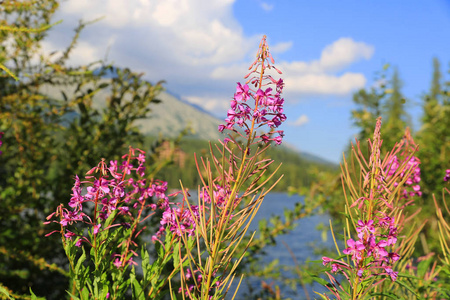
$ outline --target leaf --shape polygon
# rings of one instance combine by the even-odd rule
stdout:
[[[81,299],[72,294],[68,291],[66,291],[70,296],[71,300],[79,300]]]
[[[5,296],[9,299],[13,299],[10,295],[8,291],[5,287],[1,286],[0,287],[0,294],[6,295]]]
[[[74,270],[74,272],[76,275],[80,275],[81,274],[80,269],[82,267],[82,263],[86,260],[86,255],[84,247],[82,247],[83,254],[82,252],[82,254],[78,260]]]
[[[400,285],[405,288],[412,293],[419,299],[424,299],[416,293],[412,287],[411,287],[407,284],[401,280],[398,280],[398,279],[394,282]],[[404,277],[406,277],[405,275]]]
[[[313,274],[309,271],[306,269],[305,268],[305,272],[315,281],[324,286],[330,285],[329,284],[329,282],[322,278],[317,275]]]
[[[420,278],[424,278],[425,275],[431,262],[431,259],[427,259],[420,262],[417,267],[417,277]]]
[[[180,259],[179,255],[180,247],[180,242],[176,243],[175,244],[173,247],[173,254],[174,252],[173,259],[173,265],[175,269],[179,267]]]
[[[106,83],[101,83],[98,87],[98,89],[103,89],[109,86],[109,83],[108,83],[104,82]]]
[[[33,292],[31,288],[31,286],[29,289],[31,297],[32,300],[37,300],[37,298],[35,294]]]
[[[37,300],[42,299],[40,300],[45,300],[45,298],[43,297],[38,297],[33,293],[33,289],[32,291],[30,286],[30,290],[31,300]]]
[[[380,296],[387,297],[392,299],[396,299],[397,300],[398,298],[398,296],[396,294],[387,292],[380,292],[378,293],[369,293],[369,296],[373,296],[372,297],[376,296]],[[374,298],[376,299],[379,297]]]
[[[133,267],[129,276],[130,276],[131,283],[132,287],[133,295],[134,299],[139,299],[140,295],[143,295],[143,290],[138,280],[136,279],[135,268]]]

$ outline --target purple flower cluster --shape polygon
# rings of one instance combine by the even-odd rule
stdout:
[[[405,176],[405,174],[412,170],[409,176],[406,180],[404,184],[404,188],[402,191],[402,197],[405,199],[411,198],[415,196],[422,196],[421,188],[419,184],[421,180],[421,174],[419,164],[420,166],[420,161],[417,157],[413,156],[408,160],[405,168],[401,171],[400,176],[401,181]],[[385,171],[388,178],[394,176],[394,175],[403,162],[399,160],[397,156],[393,156],[391,160],[388,163]],[[393,185],[396,187],[399,183],[397,182]]]
[[[277,145],[281,144],[285,133],[281,130],[276,130],[286,119],[283,108],[284,100],[281,95],[284,85],[282,78],[276,80],[269,75],[265,74],[265,69],[274,69],[281,75],[280,71],[270,64],[269,60],[274,63],[272,56],[270,55],[265,37],[264,37],[261,43],[257,58],[250,68],[255,68],[244,77],[247,78],[253,74],[246,84],[237,83],[236,93],[231,101],[231,107],[228,111],[225,125],[219,125],[219,131],[222,132],[226,129],[240,134],[239,128],[244,130],[247,137],[252,137],[254,131],[263,128],[263,132],[259,135],[255,136],[257,142],[267,143],[274,141]],[[248,82],[252,83],[256,89],[254,90],[249,87]],[[275,91],[270,87],[262,88],[269,85],[275,85]],[[277,137],[271,137],[276,133]]]
[[[443,179],[445,181],[449,181],[450,179],[450,169],[447,169],[446,172],[446,174]]]
[[[176,203],[174,207],[168,206],[163,213],[160,223],[161,225],[159,229],[156,233],[152,238],[153,241],[157,241],[164,233],[166,228],[169,228],[171,232],[180,237],[185,234],[189,236],[194,236],[196,228],[196,222],[198,222],[199,215],[198,210],[198,206],[194,205],[190,205],[190,209],[185,206],[183,207],[182,203]]]
[[[371,275],[374,271],[379,274],[386,274],[394,281],[396,280],[398,273],[392,270],[392,265],[401,258],[396,252],[389,252],[386,248],[394,245],[397,241],[397,228],[394,219],[387,216],[384,217],[380,217],[376,223],[372,220],[365,221],[359,220],[356,227],[358,240],[348,239],[347,242],[348,248],[342,251],[344,254],[351,255],[355,268],[357,268],[356,272],[360,277],[366,273],[366,277]],[[331,263],[332,271],[334,273],[345,270],[352,270],[353,268],[344,262],[326,257],[322,257],[323,265],[327,265]],[[384,273],[375,271],[380,268],[384,270]]]
[[[273,95],[273,90],[269,86],[266,90],[259,89],[255,92],[251,90],[247,84],[243,85],[237,82],[237,90],[231,103],[231,107],[228,111],[225,125],[220,125],[219,130],[221,133],[225,129],[238,132],[235,127],[236,123],[240,128],[244,128],[246,135],[249,136],[251,131],[262,127],[267,126],[271,129],[270,133],[263,133],[256,137],[260,141],[266,143],[273,141],[277,144],[281,144],[284,134],[282,130],[276,130],[286,119],[283,109],[284,99],[280,97],[284,85],[283,80],[279,79],[276,83],[276,91]],[[253,98],[254,107],[250,106],[248,100]],[[279,135],[272,139],[271,135],[276,132]]]
[[[189,200],[183,199],[182,201],[175,203],[167,202],[165,207],[161,207],[164,211],[160,223],[160,228],[152,238],[153,241],[160,241],[160,239],[164,234],[167,227],[174,235],[180,237],[185,234],[189,236],[194,236],[197,224],[199,221],[199,205],[189,205],[189,208],[185,203]],[[228,187],[223,187],[217,184],[215,184],[212,195],[214,200],[215,206],[220,209],[225,209],[227,205],[227,201],[230,197],[231,191]],[[209,188],[203,187],[199,195],[200,199],[204,201],[204,203],[211,204],[211,198],[209,194]],[[239,200],[239,198],[237,194],[235,198],[236,206]],[[232,211],[233,207],[229,210]]]
[[[214,189],[213,190],[213,195],[212,195],[215,202],[215,206],[221,209],[225,209],[227,205],[227,201],[229,198],[231,194],[231,190],[227,187],[223,187],[217,184],[216,184]],[[205,187],[203,187],[200,194],[200,198],[204,200],[204,202],[210,204],[211,202],[211,198],[209,194],[209,188]],[[235,201],[236,205],[239,200],[239,198],[237,194],[235,197]]]
[[[64,208],[62,204],[56,211],[48,216],[47,221],[54,216],[59,216],[60,221],[51,221],[61,224],[65,238],[70,239],[77,237],[76,246],[80,246],[85,242],[93,246],[92,241],[82,233],[77,234],[67,229],[70,224],[82,222],[92,227],[92,232],[95,237],[99,232],[117,227],[130,228],[136,219],[136,215],[141,215],[143,209],[155,210],[157,205],[148,200],[156,197],[161,208],[168,207],[168,198],[165,194],[167,190],[167,182],[155,180],[147,187],[146,179],[142,178],[145,174],[145,152],[139,149],[130,148],[130,153],[122,157],[124,161],[119,166],[117,161],[110,161],[109,165],[102,161],[87,173],[83,182],[76,176],[68,208]],[[121,218],[116,225],[113,221],[107,228],[103,225],[110,215],[117,210],[115,220]],[[113,264],[117,266],[123,266],[124,255],[116,254],[115,257],[120,256]],[[135,173],[137,180],[130,176]],[[131,258],[127,260],[128,264],[132,262]],[[100,174],[93,177],[94,172]],[[136,161],[136,166],[132,164]],[[57,231],[52,231],[49,235]]]

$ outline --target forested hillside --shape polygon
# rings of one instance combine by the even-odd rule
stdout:
[[[195,163],[195,154],[198,158],[203,157],[210,151],[209,142],[204,140],[196,139],[185,137],[178,143],[165,142],[161,145],[159,150],[162,156],[168,158],[171,156],[171,163],[166,167],[159,171],[158,175],[168,181],[169,185],[174,188],[178,186],[180,178],[184,185],[190,188],[196,188],[200,181]],[[313,160],[305,158],[298,152],[281,146],[270,148],[265,155],[274,159],[275,163],[268,170],[273,171],[281,164],[280,168],[277,173],[278,176],[284,175],[283,180],[279,182],[275,188],[276,191],[287,191],[289,187],[310,186],[312,179],[309,172],[311,169],[318,170],[326,170],[331,171],[337,169],[337,166],[325,161],[319,163],[317,159]],[[157,141],[157,137],[147,136],[146,141],[148,147]],[[277,177],[270,180],[274,183]],[[214,148],[214,142],[212,144]]]

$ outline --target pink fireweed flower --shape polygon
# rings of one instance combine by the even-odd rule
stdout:
[[[60,222],[61,225],[65,227],[70,224],[70,225],[75,222],[84,220],[83,219],[84,213],[83,213],[80,211],[69,211],[65,209],[64,209],[62,213],[63,217],[61,221]]]
[[[351,238],[347,240],[347,244],[349,247],[343,250],[343,253],[348,255],[352,255],[352,259],[356,261],[360,261],[362,258],[361,254],[364,249],[365,251],[365,247],[364,244],[360,241],[355,241]]]
[[[265,74],[265,69],[273,69],[282,74],[268,61],[274,62],[268,50],[268,47],[264,36],[256,61],[252,65],[250,69],[254,68],[245,78],[253,75],[245,84],[237,83],[236,93],[231,101],[230,108],[227,113],[226,124],[219,125],[218,130],[221,132],[228,130],[235,132],[242,136],[242,128],[249,139],[253,137],[253,133],[256,129],[262,131],[261,135],[256,135],[254,143],[268,143],[272,141],[279,145],[282,141],[284,135],[282,131],[272,131],[277,128],[286,120],[286,116],[283,112],[283,108],[284,100],[281,96],[284,85],[283,79],[275,80],[269,75]],[[251,89],[248,84],[250,82],[255,86],[255,90]],[[275,85],[276,91],[271,87],[264,87],[268,85]],[[272,137],[272,134],[278,135]],[[248,100],[253,99],[253,101]]]
[[[116,258],[113,263],[115,267],[119,269],[122,265],[121,260],[118,258]]]
[[[160,224],[162,225],[156,233],[155,240],[160,237],[165,233],[166,228],[169,228],[171,232],[180,237],[185,234],[189,236],[194,236],[196,228],[196,221],[198,222],[199,217],[198,206],[192,205],[190,210],[186,207],[182,207],[182,203],[176,203],[174,207],[166,207],[161,219]]]
[[[242,83],[237,83],[237,86],[235,96],[235,101],[244,101],[244,102],[250,99],[249,90],[250,90],[248,85],[246,83],[243,87],[241,84]]]
[[[230,187],[225,187],[225,188],[217,184],[214,186],[213,193],[213,198],[217,207],[224,209],[227,205],[227,200],[229,200],[231,194],[231,190]],[[200,193],[200,198],[204,200],[206,204],[207,203],[210,204],[211,202],[211,198],[209,194],[209,188],[207,187],[203,187]],[[239,202],[239,196],[236,194],[233,201],[235,205]]]
[[[72,232],[67,230],[64,235],[65,237],[71,240],[73,238],[71,237],[77,236],[76,234]]]
[[[450,169],[447,169],[446,172],[446,174],[443,179],[445,181],[449,181],[450,179]]]
[[[124,160],[119,168],[117,161],[110,161],[108,166],[103,159],[96,167],[90,170],[85,177],[85,181],[81,181],[76,175],[69,204],[69,209],[64,208],[62,204],[58,207],[56,211],[48,216],[47,220],[54,218],[58,219],[44,223],[47,224],[55,222],[63,226],[62,235],[71,241],[76,235],[77,239],[74,246],[80,247],[85,243],[93,247],[100,244],[106,240],[92,243],[90,238],[98,239],[101,231],[115,230],[115,228],[130,229],[133,233],[130,238],[121,242],[118,247],[118,251],[123,251],[116,260],[110,263],[118,267],[136,263],[131,259],[125,260],[130,254],[137,255],[130,246],[136,246],[134,239],[141,233],[142,229],[135,232],[137,225],[154,213],[150,212],[145,218],[140,215],[145,210],[154,210],[158,207],[153,203],[163,198],[163,202],[169,202],[166,196],[167,188],[167,182],[152,180],[149,187],[146,183],[146,179],[142,179],[146,168],[142,165],[145,160],[145,154],[142,150],[130,148],[129,154],[123,156]],[[105,222],[115,210],[119,217],[113,219],[106,227]],[[80,226],[68,226],[80,222],[88,226],[88,230]],[[156,198],[152,202],[146,200],[152,197]],[[133,166],[134,161],[139,162],[137,167]]]
[[[396,281],[398,274],[398,272],[394,272],[391,267],[386,267],[385,270],[387,275],[389,275],[392,281]]]
[[[358,220],[358,227],[356,227],[357,233],[358,231],[358,236],[360,239],[364,239],[364,236],[368,237],[370,234],[374,234],[375,233],[375,229],[373,220],[364,221],[360,220]]]
[[[408,161],[405,167],[400,174],[400,179],[403,179],[408,171],[412,170],[409,176],[406,180],[404,184],[404,188],[402,191],[403,198],[407,199],[414,196],[420,196],[423,194],[420,190],[420,185],[418,184],[421,180],[420,173],[420,168],[419,166],[420,162],[418,158],[413,155]],[[393,156],[392,160],[388,163],[386,169],[388,177],[394,176],[397,172],[398,169],[402,163],[397,157],[398,156]],[[396,181],[395,186],[399,185]]]
[[[375,239],[372,235],[369,239],[369,248],[368,255],[373,257],[375,260],[379,260],[384,258],[384,257],[388,256],[388,252],[385,249],[386,245],[387,247],[388,245],[387,241],[383,240],[381,240],[377,243]]]
[[[101,224],[98,224],[93,227],[93,232],[94,234],[98,234],[99,230],[101,226]]]
[[[392,263],[398,261],[400,259],[400,255],[394,252],[390,252],[392,253],[389,253],[387,258],[386,261],[388,263]]]
[[[329,263],[335,260],[332,259],[327,257],[322,257],[322,262],[325,267],[328,263]]]
[[[332,272],[335,273],[344,269],[350,269],[349,265],[341,261],[340,261],[326,257],[322,257],[322,262],[324,266],[326,266],[331,263]]]

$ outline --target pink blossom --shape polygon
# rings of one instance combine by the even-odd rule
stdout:
[[[348,239],[347,242],[347,244],[349,247],[343,250],[343,253],[348,255],[352,255],[352,259],[356,261],[362,260],[361,259],[361,253],[365,248],[364,244],[360,241],[355,241],[352,239]]]
[[[450,179],[450,169],[447,169],[446,171],[446,175],[445,175],[443,180],[445,181],[449,181]]]

